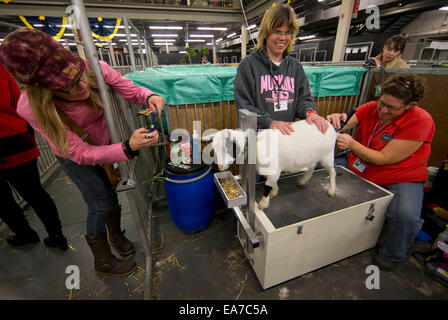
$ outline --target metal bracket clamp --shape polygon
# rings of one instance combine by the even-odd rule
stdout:
[[[136,183],[135,181],[131,179],[126,179],[128,180],[124,180],[120,181],[120,182],[117,187],[116,192],[128,191],[129,190],[135,189]]]
[[[364,218],[370,221],[374,221],[372,220],[376,217],[373,214],[375,210],[375,204],[371,204],[369,208],[367,216]]]
[[[244,217],[243,213],[239,207],[234,207],[233,210],[235,216],[241,224],[244,230],[247,235],[252,247],[252,248],[256,248],[260,246],[260,242],[256,234],[249,224],[245,217]]]

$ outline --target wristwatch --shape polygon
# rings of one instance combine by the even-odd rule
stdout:
[[[154,93],[153,93],[149,95],[148,95],[146,99],[147,105],[149,108],[149,99],[153,96],[158,95]]]
[[[128,158],[128,159],[132,159],[139,155],[139,150],[134,151],[134,150],[131,149],[129,142],[129,140],[127,140],[122,143],[122,148],[125,154]]]

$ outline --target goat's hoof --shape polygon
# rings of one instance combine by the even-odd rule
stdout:
[[[278,189],[274,190],[276,189],[272,189],[270,193],[270,198],[273,198],[277,196],[279,192]]]
[[[264,197],[258,202],[258,208],[262,211],[266,209],[269,205],[269,198],[265,197]]]
[[[328,194],[330,197],[334,197],[335,195],[335,190],[330,190],[329,189]]]

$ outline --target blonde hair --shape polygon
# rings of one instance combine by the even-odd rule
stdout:
[[[36,117],[42,129],[55,146],[60,154],[69,157],[69,145],[67,132],[54,104],[53,99],[54,91],[41,87],[27,85],[26,90],[33,113]],[[87,103],[94,113],[99,113],[102,108],[102,102],[99,95],[95,72],[88,70],[86,71],[87,81],[87,86],[89,93],[89,98],[87,99]]]
[[[287,53],[290,53],[293,49],[295,38],[299,30],[299,25],[295,13],[293,9],[290,5],[285,4],[281,4],[273,7],[268,10],[263,17],[258,34],[257,39],[257,43],[256,48],[259,52],[265,49],[266,39],[278,28],[285,24],[289,27],[293,34],[291,38],[290,42],[286,50]]]

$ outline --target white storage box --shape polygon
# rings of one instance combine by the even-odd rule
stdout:
[[[265,289],[335,262],[376,246],[385,218],[385,213],[394,194],[357,176],[343,167],[336,167],[336,194],[334,198],[329,197],[327,193],[329,182],[329,176],[326,170],[317,170],[306,186],[301,188],[296,185],[298,175],[281,178],[278,182],[279,188],[279,196],[270,200],[270,207],[264,212],[257,210],[255,220],[255,232],[261,240],[258,248],[251,248],[240,223],[238,225],[238,236],[241,243],[263,288]],[[256,185],[256,200],[260,201],[264,188],[264,183]]]

